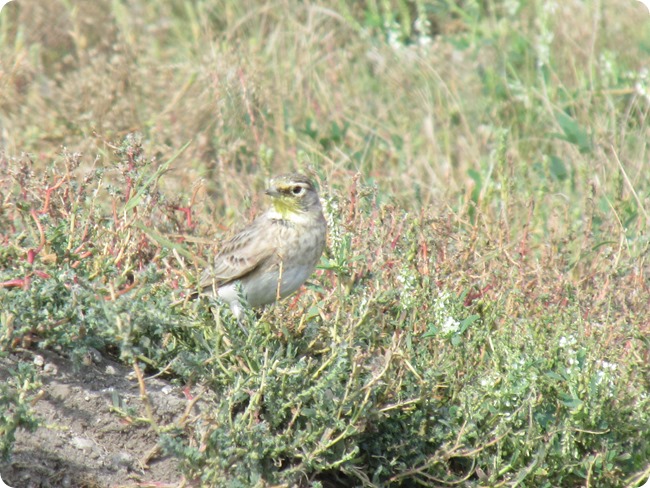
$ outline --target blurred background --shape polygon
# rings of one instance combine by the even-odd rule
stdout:
[[[648,187],[647,146],[649,14],[639,1],[459,1],[392,0],[308,2],[294,1],[100,1],[93,2],[16,0],[5,7],[0,20],[0,147],[9,155],[30,154],[36,164],[46,164],[64,148],[91,156],[107,152],[107,142],[119,141],[127,132],[141,132],[147,152],[165,158],[192,140],[166,184],[187,188],[201,178],[208,191],[247,196],[252,179],[259,188],[257,176],[309,165],[325,180],[344,180],[357,172],[408,207],[443,199],[467,198],[456,193],[475,189],[474,199],[482,198],[495,177],[496,152],[503,149],[511,183],[535,194],[544,193],[545,205],[568,199],[578,207],[588,193],[599,199],[601,188],[617,188],[623,170],[635,187]],[[620,220],[626,221],[635,212],[630,208]],[[625,183],[619,191],[631,191]]]

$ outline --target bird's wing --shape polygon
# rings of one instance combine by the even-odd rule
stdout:
[[[216,256],[214,265],[204,272],[199,283],[199,288],[203,289],[215,286],[219,287],[243,277],[265,263],[275,252],[275,242],[260,233],[267,223],[263,222],[262,218],[258,218],[247,227],[228,240],[223,243],[220,253]]]

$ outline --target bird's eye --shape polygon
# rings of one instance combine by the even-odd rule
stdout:
[[[302,195],[304,192],[304,187],[299,186],[295,186],[291,188],[291,190],[292,194],[296,196]]]

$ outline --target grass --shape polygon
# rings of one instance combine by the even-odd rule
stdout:
[[[639,486],[650,474],[648,227],[650,184],[647,143],[649,103],[646,14],[641,4],[498,2],[213,2],[28,2],[9,3],[0,14],[0,239],[0,341],[4,355],[20,347],[61,349],[78,358],[91,346],[153,371],[166,370],[176,382],[201,384],[220,399],[196,421],[158,427],[163,448],[179,457],[185,478],[198,485],[223,486]],[[306,291],[247,319],[246,336],[226,309],[204,300],[169,307],[182,291],[191,288],[214,241],[264,206],[259,196],[266,176],[291,169],[311,172],[319,182],[329,221],[329,248]],[[16,426],[35,424],[29,410],[31,386],[39,382],[26,367],[0,394],[20,414],[2,417],[3,451],[8,454]]]

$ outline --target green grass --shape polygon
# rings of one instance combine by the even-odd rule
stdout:
[[[197,421],[158,427],[164,449],[178,456],[186,478],[207,486],[422,486],[638,487],[650,474],[648,267],[650,174],[647,170],[650,94],[646,60],[650,43],[642,4],[499,2],[252,2],[22,2],[9,3],[0,15],[0,343],[4,354],[21,347],[54,347],[79,358],[90,346],[155,370],[167,369],[175,382],[203,384],[218,399]],[[328,250],[305,292],[248,319],[246,336],[227,310],[205,299],[170,308],[182,291],[191,288],[214,241],[264,206],[259,194],[266,176],[291,169],[311,172],[319,182],[329,222]],[[17,425],[34,425],[29,410],[30,377],[2,390],[0,400],[15,404],[18,416],[0,418],[6,455]]]

